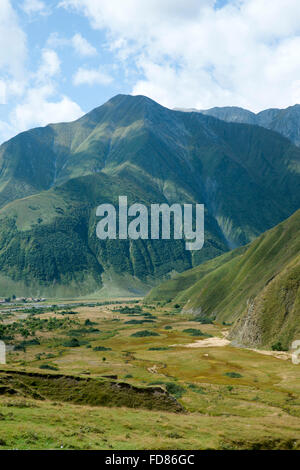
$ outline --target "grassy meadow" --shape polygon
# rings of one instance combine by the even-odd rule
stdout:
[[[65,306],[48,306],[44,309],[19,307],[2,308],[0,316],[1,337],[16,348],[7,352],[7,364],[0,366],[0,449],[300,449],[300,395],[299,366],[293,364],[288,354],[266,354],[250,349],[234,347],[225,339],[230,325],[213,322],[200,323],[195,316],[181,313],[180,308],[141,302],[141,300],[113,302],[93,305],[70,303]]]

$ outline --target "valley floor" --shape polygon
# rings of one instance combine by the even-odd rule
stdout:
[[[226,326],[217,324],[200,324],[190,315],[181,314],[180,309],[128,301],[121,303],[74,306],[27,310],[23,309],[10,311],[2,307],[0,327],[7,343],[16,347],[7,354],[7,364],[0,366],[0,449],[239,449],[300,449],[300,396],[299,365],[293,365],[289,357],[284,360],[252,350],[234,347],[226,340]],[[127,383],[133,386],[128,392],[126,401],[117,401],[112,389],[105,388],[101,407],[93,394],[85,396],[80,387],[85,381],[105,386],[109,383],[118,388],[120,383]],[[149,387],[161,387],[184,408],[184,412],[171,410],[149,397],[143,402],[143,395]],[[80,396],[69,392],[68,383],[71,379],[65,376],[81,378],[75,388]],[[48,382],[41,386],[39,380],[44,373]],[[60,390],[50,384],[54,379],[59,381]],[[19,372],[29,376],[24,383]],[[140,399],[135,401],[131,393],[138,393]]]

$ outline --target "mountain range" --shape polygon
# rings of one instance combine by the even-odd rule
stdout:
[[[187,109],[182,109],[182,111],[191,112],[201,112],[202,114],[209,115],[228,122],[242,123],[246,124],[257,125],[277,132],[290,139],[295,145],[300,146],[300,105],[296,104],[285,109],[272,108],[256,113],[250,111],[242,108],[233,106],[221,107],[215,107],[207,110]]]
[[[300,149],[290,140],[276,132],[256,125],[227,122],[202,113],[173,111],[143,96],[118,95],[73,123],[54,124],[24,132],[1,145],[0,152],[0,295],[80,296],[96,293],[100,295],[142,294],[163,279],[223,254],[232,249],[249,243],[262,233],[288,217],[300,207]],[[95,228],[98,220],[95,213],[98,205],[104,203],[118,204],[119,195],[127,195],[129,204],[140,202],[148,206],[152,203],[205,203],[205,247],[199,252],[186,252],[184,240],[111,240],[101,241],[96,237]]]

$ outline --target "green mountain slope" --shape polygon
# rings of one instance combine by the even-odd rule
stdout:
[[[0,146],[0,295],[83,295],[116,285],[124,292],[129,288],[132,293],[142,293],[159,280],[173,272],[180,272],[224,253],[231,248],[248,243],[264,231],[286,218],[300,206],[300,150],[278,134],[255,126],[228,123],[197,113],[185,113],[168,110],[146,97],[118,95],[73,123],[56,124],[22,133]],[[205,246],[200,252],[187,252],[182,241],[99,241],[95,235],[96,218],[95,211],[99,204],[109,202],[117,204],[119,195],[127,195],[130,203],[141,202],[148,206],[152,203],[205,203]]]
[[[191,266],[191,259],[185,250],[183,240],[164,241],[159,240],[154,244],[149,240],[116,240],[100,241],[96,236],[96,224],[99,220],[94,213],[98,204],[104,202],[117,205],[119,191],[128,196],[129,203],[138,200],[142,202],[161,197],[153,192],[149,193],[125,180],[99,173],[99,174],[73,179],[51,190],[10,203],[0,211],[1,228],[0,233],[0,259],[1,269],[0,286],[3,292],[31,295],[33,293],[45,296],[70,296],[83,295],[99,290],[105,284],[104,273],[111,288],[114,283],[122,284],[122,276],[126,278],[125,293],[142,294],[157,280],[171,270],[183,271]]]
[[[277,341],[281,342],[282,346],[287,347],[300,333],[300,254],[300,209],[293,216],[259,237],[247,247],[240,248],[186,272],[169,281],[153,289],[148,296],[147,300],[171,300],[175,302],[184,304],[184,310],[206,317],[215,318],[219,320],[236,321],[231,336],[241,343],[254,346],[271,346]]]
[[[269,348],[288,349],[293,341],[300,338],[300,255],[297,255],[289,264],[268,283],[258,296],[248,302],[247,308],[239,320],[235,325],[231,333],[231,337],[238,343],[256,347],[265,346]]]

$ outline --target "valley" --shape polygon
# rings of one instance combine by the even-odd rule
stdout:
[[[278,125],[248,123],[249,114],[237,109],[213,110],[207,113],[173,111],[144,96],[118,95],[74,122],[50,125],[22,133],[0,146],[0,338],[5,343],[7,363],[0,366],[0,449],[300,449],[300,401],[299,366],[292,361],[292,345],[300,336],[300,210],[300,152],[296,133],[285,133],[297,119],[298,107],[286,113],[266,113],[279,118]],[[160,236],[159,209],[163,203],[167,209],[165,231],[175,235],[169,240]],[[114,224],[108,227],[113,236],[107,238],[105,215],[109,206]],[[199,226],[192,216],[194,204],[201,214]],[[177,217],[170,218],[170,207],[177,205]],[[119,203],[119,224],[114,209]],[[135,220],[137,205],[143,211]],[[152,216],[152,208],[156,208],[156,223]],[[137,219],[144,219],[143,230]]]
[[[166,302],[144,302],[140,299],[120,299],[100,303],[92,299],[84,302],[64,301],[64,306],[59,306],[59,302],[48,303],[25,310],[2,306],[0,329],[8,347],[7,364],[0,366],[0,448],[36,449],[40,448],[71,449],[300,449],[300,390],[298,366],[293,364],[288,354],[282,358],[235,346],[226,339],[231,325],[222,322],[205,320],[183,311],[179,305]]]
[[[81,452],[99,450],[96,466],[119,465],[144,470],[145,466],[203,465],[203,459],[229,461],[260,460],[263,451],[300,450],[300,0],[151,0],[0,0],[0,254],[0,452],[32,461],[45,453],[61,464],[61,457],[77,457]],[[287,452],[269,452],[276,460]]]

